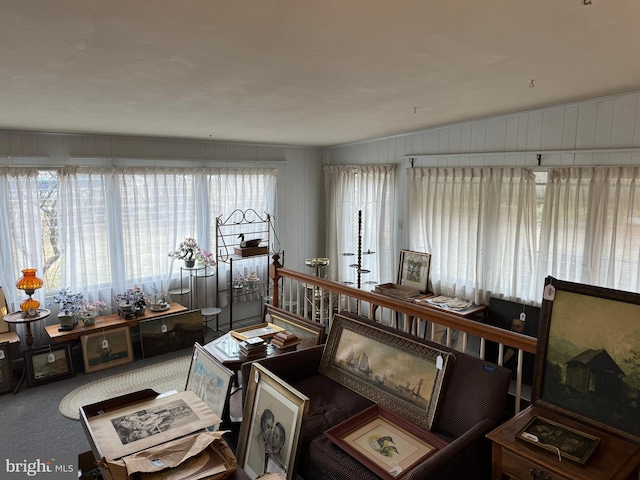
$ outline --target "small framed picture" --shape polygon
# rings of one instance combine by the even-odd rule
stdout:
[[[221,364],[197,342],[194,345],[190,368],[187,379],[185,390],[190,390],[194,392],[218,415],[222,418],[226,417],[223,415],[228,407],[229,392],[231,385],[231,380],[233,376],[233,372]],[[217,430],[219,426],[218,424],[211,429]]]
[[[71,358],[71,351],[68,343],[63,345],[54,345],[24,351],[25,366],[27,375],[27,385],[30,387],[73,376],[74,374]]]
[[[11,368],[10,347],[9,342],[0,343],[0,393],[11,391],[13,387],[13,381]]]
[[[559,459],[566,458],[584,465],[595,450],[601,440],[599,438],[546,419],[536,416],[521,430],[516,435],[516,437],[526,442],[536,445],[557,455]]]
[[[326,431],[325,435],[338,446],[369,468],[383,479],[394,479],[399,478],[407,473],[416,465],[446,445],[446,443],[430,432],[378,405],[374,405],[360,413]]]
[[[431,254],[423,253],[406,250],[400,250],[399,265],[397,279],[396,283],[402,285],[418,289],[421,293],[427,293]]]
[[[252,363],[249,385],[246,397],[237,451],[238,465],[254,479],[265,472],[266,453],[269,452],[273,465],[279,465],[280,469],[286,471],[286,479],[291,480],[296,478],[295,471],[298,456],[301,425],[308,411],[309,398],[257,363]]]
[[[85,374],[97,371],[132,362],[134,358],[129,325],[111,329],[105,329],[80,336]]]

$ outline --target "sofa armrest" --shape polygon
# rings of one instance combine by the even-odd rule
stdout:
[[[461,436],[451,442],[441,450],[412,469],[404,478],[408,480],[422,480],[426,479],[433,480],[439,479],[446,480],[461,478],[469,478],[469,469],[472,465],[477,478],[488,478],[490,474],[490,443],[484,436],[496,426],[496,421],[485,419],[475,425]]]
[[[324,345],[319,345],[297,351],[294,351],[276,355],[256,361],[280,378],[290,384],[316,374],[321,362]],[[245,362],[241,368],[242,373],[243,395],[243,406],[247,388],[252,362]]]

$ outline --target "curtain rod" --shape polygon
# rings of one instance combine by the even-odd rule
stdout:
[[[640,152],[640,147],[625,147],[621,148],[604,148],[582,149],[537,150],[521,151],[506,151],[484,152],[450,153],[409,154],[403,155],[403,158],[417,158],[440,157],[458,157],[481,156],[504,156],[527,155],[544,155],[573,154],[578,154],[582,153],[589,154],[614,153],[627,153]]]

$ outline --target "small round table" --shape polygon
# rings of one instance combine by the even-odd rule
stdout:
[[[49,309],[42,309],[38,308],[35,316],[28,316],[24,317],[24,312],[20,311],[8,314],[3,317],[4,321],[10,324],[24,324],[26,329],[25,340],[26,345],[31,348],[33,341],[33,335],[31,329],[31,323],[37,321],[47,318],[51,312]]]

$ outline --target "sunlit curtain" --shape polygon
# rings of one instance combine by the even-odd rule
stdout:
[[[493,293],[513,301],[536,302],[540,296],[535,284],[536,244],[536,203],[534,174],[529,170],[517,168],[412,168],[407,170],[408,196],[408,209],[406,217],[408,248],[413,251],[431,253],[430,289],[435,292],[459,297],[486,305]]]
[[[327,194],[327,255],[330,261],[328,277],[332,280],[358,286],[358,253],[361,252],[360,269],[365,271],[360,276],[360,288],[372,289],[374,283],[385,283],[395,281],[393,236],[392,231],[395,194],[395,167],[388,165],[373,165],[337,166],[325,166],[325,186]]]
[[[640,167],[619,167],[611,168],[599,167],[595,168],[565,168],[553,169],[549,172],[543,213],[539,262],[539,284],[548,275],[564,280],[622,290],[638,292],[640,288],[639,274],[640,252]]]
[[[21,270],[25,268],[37,268],[37,276],[44,279],[44,271],[46,267],[43,263],[42,246],[42,237],[40,213],[40,199],[38,194],[37,177],[37,171],[22,168],[0,167],[0,241],[3,247],[0,257],[0,285],[3,289],[10,311],[18,311],[20,303],[26,296],[15,288],[15,283],[21,275]],[[44,334],[38,323],[32,328],[36,345]],[[42,307],[46,308],[43,293],[44,289],[38,289],[33,296],[41,302]],[[16,325],[16,332],[24,339],[24,326]]]
[[[232,272],[227,258],[234,253],[233,244],[239,244],[239,234],[245,234],[245,240],[259,238],[263,240],[262,246],[268,246],[271,252],[281,252],[281,247],[272,230],[269,246],[267,242],[269,223],[263,223],[270,215],[275,226],[275,206],[277,169],[209,169],[207,173],[206,189],[208,201],[208,218],[207,247],[225,261],[219,262],[218,269],[218,281],[220,290],[226,292],[235,276],[246,278],[253,273],[262,281],[268,281],[268,267],[263,256],[236,263]],[[218,222],[227,225],[224,229],[225,238],[218,237],[216,226]],[[254,299],[257,294],[250,294],[234,298],[238,301]],[[228,305],[228,295],[223,295],[218,301],[220,307]]]

